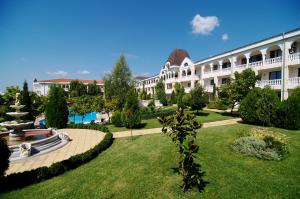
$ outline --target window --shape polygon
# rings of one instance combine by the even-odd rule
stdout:
[[[274,72],[269,72],[269,80],[277,79],[281,79],[281,71],[272,71]]]
[[[222,84],[226,84],[226,83],[228,79],[229,78],[222,78]]]
[[[250,63],[255,62],[262,61],[262,54],[258,54],[258,55],[251,56],[249,60]]]
[[[241,64],[247,64],[247,59],[246,58],[242,58],[241,60]]]
[[[222,64],[222,68],[230,68],[231,67],[231,63],[230,62],[226,62]]]
[[[300,68],[298,68],[298,77],[300,77]]]
[[[184,66],[188,66],[188,63],[184,63]]]
[[[281,55],[281,50],[279,49],[271,51],[270,52],[270,58],[274,58],[282,56]]]
[[[189,82],[187,85],[187,87],[191,88],[189,87],[191,87],[191,83]]]
[[[197,70],[195,70],[195,74],[197,74]]]
[[[213,65],[213,70],[218,70],[218,65]]]
[[[214,85],[214,79],[211,79],[210,81],[210,85]]]
[[[191,75],[191,70],[188,70],[187,73],[187,75]]]
[[[172,84],[167,84],[167,89],[172,89]]]

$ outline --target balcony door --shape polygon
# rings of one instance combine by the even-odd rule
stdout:
[[[273,72],[269,72],[269,80],[280,79],[281,79],[281,71],[271,71]]]

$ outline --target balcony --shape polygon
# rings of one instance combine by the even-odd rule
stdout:
[[[274,79],[272,80],[262,80],[257,82],[257,86],[261,88],[264,88],[266,86],[271,86],[272,89],[281,89],[281,79]]]
[[[296,52],[298,53],[290,54],[288,56],[288,63],[291,65],[300,64],[300,52]]]
[[[248,64],[238,64],[240,65],[236,65],[235,70],[242,70],[246,69],[247,65]]]
[[[294,78],[289,78],[288,81],[288,89],[293,89],[299,86],[300,86],[300,77],[292,77]]]
[[[221,71],[221,75],[227,75],[231,74],[231,67],[227,67],[229,68],[222,68]]]
[[[205,78],[209,78],[213,76],[211,71],[204,71],[203,74],[203,78],[202,76],[203,80]]]
[[[267,68],[280,67],[281,67],[282,59],[281,55],[280,57],[270,58],[265,60],[265,65],[264,63],[263,69]]]
[[[253,62],[249,63],[249,67],[256,68],[257,69],[263,65],[263,61],[255,61],[257,62]]]

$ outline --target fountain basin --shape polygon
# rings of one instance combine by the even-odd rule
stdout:
[[[24,140],[16,141],[18,140],[11,140],[10,137],[9,133],[6,133],[0,134],[0,137],[4,138],[8,143],[9,148],[11,152],[11,156],[10,156],[9,160],[13,162],[16,161],[21,161],[26,159],[32,157],[47,153],[62,147],[67,144],[70,140],[68,136],[68,135],[53,129],[30,129],[28,130],[24,130],[25,133]],[[31,151],[25,151],[26,156],[25,154],[24,156],[24,145],[31,149],[29,150]],[[22,147],[23,144],[23,149]]]
[[[7,112],[6,114],[11,116],[14,117],[20,117],[24,116],[28,114],[28,112]]]

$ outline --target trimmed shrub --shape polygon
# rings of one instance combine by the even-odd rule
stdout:
[[[74,123],[70,123],[68,126],[68,128],[84,129],[91,129],[96,130],[107,133],[109,132],[109,130],[106,126],[95,124],[96,123],[90,124],[86,124],[80,123],[76,124]]]
[[[156,118],[162,116],[167,116],[172,115],[176,113],[176,110],[170,109],[159,109],[155,110],[155,112],[144,113],[143,112],[141,116],[143,120],[147,119],[151,119]]]
[[[156,110],[155,109],[155,104],[154,100],[151,100],[148,105],[147,107],[152,111]]]
[[[277,117],[275,121],[275,126],[279,127],[293,130],[297,130],[300,129],[300,87],[293,90],[293,91],[292,95],[286,100],[282,102],[281,103],[276,113]]]
[[[0,180],[1,178],[5,173],[5,172],[9,166],[9,161],[10,151],[6,143],[6,141],[0,138]]]
[[[0,192],[9,191],[27,186],[31,184],[39,182],[59,175],[65,172],[76,168],[82,164],[86,163],[96,157],[103,151],[111,145],[113,141],[113,137],[112,133],[108,132],[105,136],[103,140],[93,148],[81,154],[75,155],[66,160],[52,164],[50,167],[42,167],[28,171],[20,173],[14,173],[4,177],[0,181]]]
[[[273,119],[276,117],[276,111],[279,105],[280,101],[280,100],[274,90],[273,90],[269,87],[265,87],[262,91],[260,96],[258,99],[256,104],[257,110],[256,110],[259,121],[263,126],[271,126],[272,124]]]
[[[256,88],[249,92],[247,96],[242,100],[240,105],[239,110],[240,115],[244,122],[248,123],[257,124],[261,124],[265,126],[271,126],[276,117],[276,112],[280,101],[274,90],[273,90],[269,87],[265,87],[264,89]]]
[[[262,159],[273,160],[279,160],[283,158],[284,154],[286,154],[288,151],[287,143],[287,139],[285,135],[279,134],[263,129],[252,129],[246,136],[238,138],[234,142],[231,146],[233,150],[246,155],[250,156],[254,156]]]
[[[124,126],[123,124],[122,117],[122,113],[119,111],[115,111],[112,116],[111,119],[112,125],[113,123],[116,127],[120,127]]]

